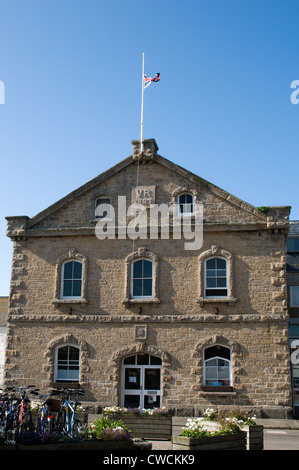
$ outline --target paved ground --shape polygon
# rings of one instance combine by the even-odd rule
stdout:
[[[257,419],[257,424],[262,424],[264,427],[264,450],[288,450],[292,449],[297,450],[299,449],[299,420],[261,419]],[[187,418],[183,417],[173,417],[173,434],[178,435],[186,422]],[[148,441],[152,443],[152,450],[171,450],[171,441]]]

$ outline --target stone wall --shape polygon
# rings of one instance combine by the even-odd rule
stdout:
[[[289,208],[269,208],[267,216],[255,208],[159,156],[146,154],[141,165],[136,165],[136,158],[129,158],[85,185],[33,218],[8,216],[7,234],[14,240],[4,385],[33,383],[42,390],[48,390],[53,384],[55,347],[64,344],[77,344],[81,351],[80,384],[84,389],[86,402],[95,407],[120,404],[123,358],[141,351],[162,358],[162,404],[180,413],[195,414],[210,406],[231,408],[240,407],[273,416],[286,417],[291,409],[286,278],[285,273],[285,237],[287,232]],[[184,239],[149,239],[113,239],[99,240],[95,235],[94,207],[96,198],[102,194],[108,195],[115,206],[119,195],[125,195],[129,205],[138,172],[139,187],[152,186],[156,204],[172,204],[180,191],[191,191],[197,202],[203,205],[203,245],[199,250],[189,251],[184,248]],[[232,391],[212,391],[203,390],[203,349],[214,344],[228,346],[232,352]],[[202,258],[208,254],[225,254],[229,263],[229,296],[225,299],[205,299],[202,290]],[[129,298],[129,260],[140,255],[150,256],[154,260],[156,290],[154,299],[133,300]],[[84,298],[77,301],[64,301],[59,298],[61,260],[75,257],[84,260]],[[138,335],[137,326],[142,326],[143,336]]]

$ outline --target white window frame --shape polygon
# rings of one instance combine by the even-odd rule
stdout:
[[[146,258],[138,258],[134,260],[133,260],[131,264],[131,298],[134,299],[150,299],[154,297],[154,261],[150,259]],[[151,295],[143,296],[145,295],[139,296],[133,295],[134,283],[134,275],[133,277],[134,269],[134,264],[140,261],[146,261],[150,263],[151,263],[152,271],[151,278],[137,278],[142,280],[147,279],[151,279]]]
[[[80,299],[82,298],[83,284],[83,263],[81,260],[75,259],[67,259],[62,263],[61,268],[61,285],[60,294],[61,292],[60,298],[63,299]],[[65,282],[64,275],[64,271],[65,265],[70,262],[76,262],[80,264],[81,264],[81,277],[80,279],[76,279],[72,278],[73,279],[66,279],[72,281],[76,280],[80,280],[81,284],[81,292],[80,296],[65,296],[63,295],[64,287],[64,280]]]
[[[205,355],[205,351],[214,346],[209,346],[203,350],[203,366],[204,364],[203,371],[203,385],[208,387],[214,385],[208,385],[206,384],[207,380],[211,379],[206,377],[206,366],[207,362],[215,359],[219,359],[228,362],[229,367],[229,371],[228,376],[229,384],[227,385],[218,385],[216,386],[223,387],[231,387],[232,385],[232,353],[231,349],[225,346],[219,345],[222,348],[229,350],[230,354],[230,359],[227,359],[221,356],[214,356],[208,359],[204,359]],[[217,367],[217,377],[216,381],[221,380],[218,376],[218,365]]]
[[[178,215],[181,216],[190,216],[194,215],[194,196],[192,193],[186,192],[182,192],[184,193],[180,193],[177,198],[178,210]],[[185,206],[190,205],[186,203],[180,203],[180,198],[183,196],[191,196],[192,200],[192,211],[181,212],[181,204],[183,204]]]
[[[55,351],[54,372],[54,382],[74,382],[78,383],[80,379],[80,373],[81,353],[81,348],[76,345],[68,343],[64,343],[66,344],[60,344],[60,345],[56,347]],[[75,379],[73,378],[58,377],[58,365],[59,367],[58,358],[58,354],[60,349],[67,346],[67,348],[72,347],[78,350],[79,351],[78,368],[78,372],[77,377],[79,377]],[[69,357],[66,364],[68,367],[72,364],[69,363]],[[68,351],[68,356],[69,354],[69,349]]]
[[[294,305],[294,299],[295,295],[294,294],[294,290],[297,289],[299,290],[299,286],[289,286],[290,301],[289,303],[291,308],[295,308],[299,307],[299,303]]]
[[[94,219],[99,220],[104,219],[108,219],[110,218],[110,214],[111,213],[107,212],[106,216],[98,216],[97,213],[97,206],[98,208],[101,204],[102,203],[97,201],[106,201],[102,204],[109,206],[111,205],[111,199],[110,197],[103,194],[95,199],[94,215]]]
[[[228,296],[228,292],[229,288],[228,283],[228,261],[224,256],[214,255],[216,256],[211,256],[205,259],[204,264],[204,297],[208,299],[211,298],[227,298]],[[225,277],[226,281],[226,287],[208,287],[207,284],[207,270],[208,272],[207,263],[209,261],[213,259],[221,259],[225,261],[225,269],[226,275],[224,276],[215,276],[216,279]],[[226,289],[227,292],[226,295],[222,295],[216,296],[208,295],[207,296],[206,291],[210,289],[211,290],[222,290]],[[216,269],[216,275],[217,273],[217,267]]]

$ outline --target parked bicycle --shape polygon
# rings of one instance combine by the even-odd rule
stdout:
[[[10,438],[16,440],[22,435],[33,430],[33,425],[30,407],[30,400],[27,394],[35,386],[29,386],[23,387],[7,387],[7,393],[2,394],[2,416],[3,430],[6,438]]]
[[[75,399],[71,402],[71,396],[81,396],[85,393],[80,389],[75,390],[71,389],[60,388],[53,392],[62,395],[62,406],[57,418],[56,427],[59,431],[64,433],[70,437],[80,434],[82,428],[82,424],[77,416],[76,409],[81,403]]]
[[[56,422],[54,414],[55,412],[59,412],[61,410],[62,402],[61,400],[52,398],[52,394],[48,395],[39,394],[38,390],[34,390],[30,393],[41,398],[41,405],[38,411],[37,421],[36,426],[36,430],[42,433],[52,432],[56,430]]]

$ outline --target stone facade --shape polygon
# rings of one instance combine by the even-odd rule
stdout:
[[[161,405],[184,414],[196,414],[208,407],[253,409],[260,416],[289,417],[291,412],[291,392],[289,358],[287,296],[285,265],[285,240],[289,225],[289,207],[269,207],[263,212],[160,156],[154,139],[145,141],[144,154],[138,155],[138,141],[133,141],[133,155],[116,165],[34,217],[7,217],[7,234],[14,243],[4,379],[4,385],[35,383],[41,390],[49,390],[54,382],[55,352],[60,345],[73,345],[80,349],[80,369],[79,384],[85,391],[86,404],[94,408],[110,405],[121,405],[123,398],[123,360],[136,354],[148,354],[160,359],[161,367]],[[135,240],[123,235],[120,227],[132,220],[129,213],[120,225],[119,196],[126,196],[126,211],[131,203],[144,201],[146,207],[153,203],[171,205],[183,193],[189,193],[203,212],[203,242],[200,249],[186,251],[183,238],[177,238],[171,229],[168,238],[164,239],[159,228],[157,237],[153,239],[148,230]],[[229,388],[216,386],[204,387],[204,350],[215,344],[230,350],[231,379]],[[205,296],[205,260],[217,256],[226,260],[228,291],[222,298]],[[153,262],[153,295],[149,298],[131,298],[131,264],[138,258]],[[115,209],[117,228],[113,224],[115,238],[101,240],[95,235],[98,219],[94,219],[95,201],[102,195],[108,197]],[[82,294],[80,298],[66,299],[60,296],[62,264],[67,260],[78,260],[82,265]]]

